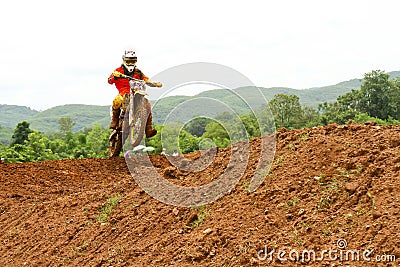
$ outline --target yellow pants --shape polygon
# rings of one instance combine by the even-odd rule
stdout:
[[[123,96],[119,94],[114,98],[114,99],[112,103],[112,107],[113,109],[117,109],[121,108],[124,103],[124,96]],[[130,95],[125,95],[128,96]]]

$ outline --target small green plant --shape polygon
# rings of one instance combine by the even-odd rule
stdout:
[[[339,186],[340,188],[340,185],[337,179],[335,177],[332,182],[328,183],[327,182],[326,189],[329,193],[330,192],[338,193],[340,191]]]
[[[298,235],[298,231],[295,229],[293,229],[292,234],[291,241],[300,246],[303,244],[303,240],[300,239]]]
[[[284,160],[282,155],[278,155],[277,158],[277,163],[280,167],[281,165],[282,167]]]
[[[289,150],[294,151],[296,150],[295,144],[292,142],[290,142],[287,147]]]
[[[361,216],[367,214],[367,210],[364,208],[362,208],[358,210],[356,214],[357,216]]]
[[[333,230],[328,229],[324,229],[323,228],[322,233],[324,236],[324,237],[331,236],[333,232],[331,231]]]
[[[251,180],[243,180],[243,186],[244,190],[247,190],[245,191],[250,192],[249,189],[251,185]]]
[[[189,224],[188,228],[195,228],[202,224],[202,223],[205,219],[207,217],[208,213],[205,208],[204,206],[201,206],[197,208],[196,219],[194,221]]]
[[[302,142],[307,141],[309,137],[309,133],[310,134],[307,130],[306,132],[302,133],[299,138],[299,141]]]
[[[125,251],[125,249],[123,245],[119,245],[121,246],[118,248],[118,254],[120,254],[120,255],[124,253]]]
[[[337,168],[337,171],[340,173],[335,175],[338,177],[343,177],[345,178],[344,181],[348,181],[358,175],[363,171],[363,167],[362,166],[358,166],[356,169],[352,169],[348,170],[343,168]]]
[[[292,207],[290,206],[295,206],[297,204],[298,200],[296,197],[294,198],[289,200],[285,203],[285,207],[288,208]]]
[[[109,199],[108,202],[111,206],[115,206],[119,204],[121,197],[120,193],[119,195],[118,193],[117,195]]]
[[[322,190],[321,192],[322,196],[318,202],[317,204],[319,209],[326,209],[330,207],[334,198],[335,194],[337,196],[341,191],[342,183],[340,182],[335,178],[331,181],[327,181],[319,182],[319,186],[320,186]]]
[[[327,177],[323,174],[318,175],[320,176],[314,176],[314,179],[318,181],[318,185],[321,187],[323,187],[325,183],[325,178]]]
[[[353,215],[350,213],[348,214],[346,214],[344,215],[347,220],[351,220]]]
[[[98,222],[103,223],[107,221],[108,217],[108,213],[102,212],[104,213],[99,214],[97,217]]]
[[[303,221],[302,223],[302,227],[306,229],[307,230],[311,228],[311,225],[310,224]]]
[[[107,204],[103,206],[98,210],[102,213],[100,213],[97,218],[98,222],[103,223],[107,221],[108,217],[112,212],[115,206],[119,204],[121,197],[122,196],[118,193],[116,196],[112,197],[107,200]]]
[[[326,209],[330,207],[331,205],[331,203],[328,197],[323,197],[318,201],[317,205],[318,203],[318,208],[321,209]]]

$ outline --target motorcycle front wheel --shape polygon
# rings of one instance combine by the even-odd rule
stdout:
[[[134,118],[131,125],[130,126],[130,142],[132,147],[138,146],[141,142],[144,136],[147,121],[148,115],[147,108],[146,110],[145,105],[141,105],[143,106],[134,114]]]

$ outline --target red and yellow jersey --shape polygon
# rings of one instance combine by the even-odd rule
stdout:
[[[111,74],[108,79],[108,83],[111,84],[115,84],[115,85],[119,92],[119,94],[123,96],[123,95],[128,94],[130,93],[130,89],[129,80],[125,78],[119,77],[118,78],[113,76],[113,74]],[[134,71],[130,73],[122,66],[114,70],[134,78],[146,81],[149,81],[149,78],[145,75],[144,75],[142,71],[135,66],[135,67]]]

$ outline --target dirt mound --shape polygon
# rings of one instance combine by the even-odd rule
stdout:
[[[399,205],[400,171],[400,127],[384,127],[371,124],[360,125],[351,123],[346,125],[334,125],[298,130],[280,130],[277,135],[277,149],[273,165],[262,186],[252,193],[248,193],[249,179],[254,173],[255,159],[251,157],[245,175],[231,192],[215,202],[200,208],[184,208],[167,205],[152,198],[136,185],[123,158],[110,160],[88,159],[0,165],[0,262],[2,266],[264,266],[397,266],[400,261]],[[151,161],[161,174],[175,183],[188,186],[206,184],[218,176],[228,164],[227,149],[216,152],[216,164],[194,175],[182,172],[168,162],[164,156],[152,156]],[[251,140],[251,151],[256,151],[261,139]]]

